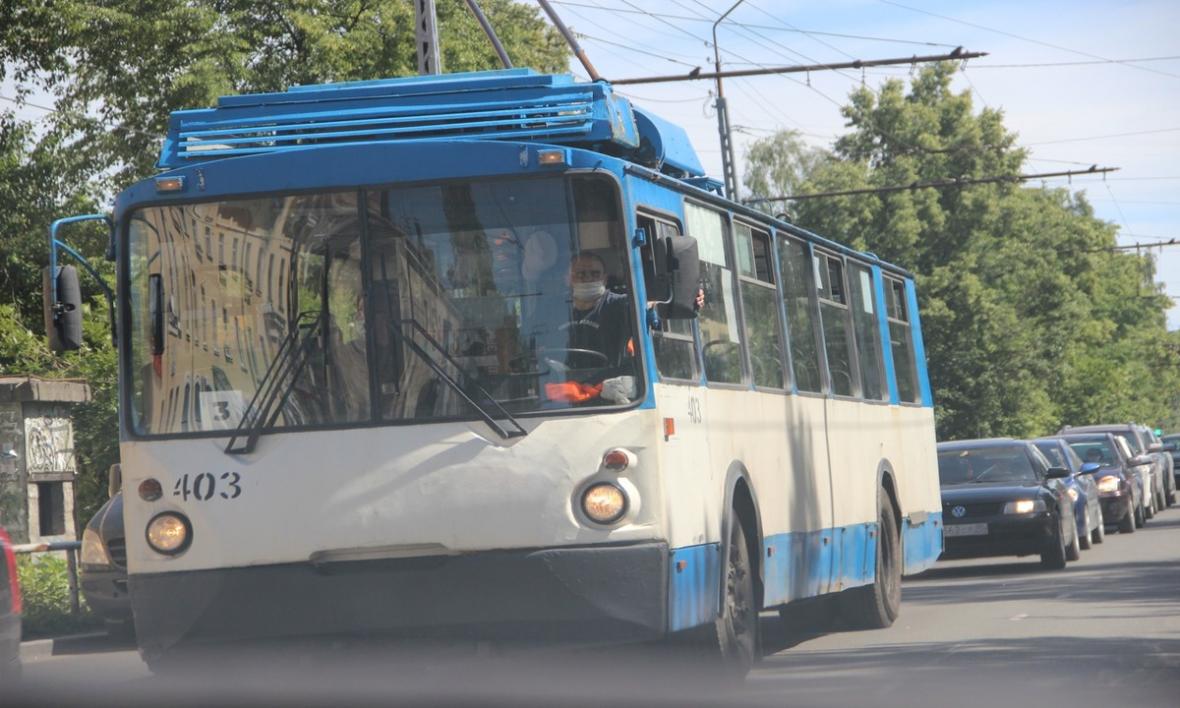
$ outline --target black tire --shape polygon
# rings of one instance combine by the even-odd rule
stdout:
[[[736,516],[732,522],[729,542],[723,614],[715,623],[715,633],[709,653],[715,654],[724,678],[737,681],[742,681],[758,658],[759,643],[758,638],[759,614],[754,591],[754,579],[745,532]]]
[[[1136,507],[1135,518],[1135,524],[1136,528],[1142,528],[1146,522],[1146,512],[1142,502]]]
[[[1101,507],[1099,507],[1099,521],[1096,527],[1091,533],[1091,539],[1092,545],[1095,545],[1104,543],[1105,537],[1105,521],[1103,512]]]
[[[882,498],[879,509],[879,517],[876,570],[873,584],[843,591],[839,596],[841,614],[846,623],[852,627],[863,629],[879,629],[891,626],[899,615],[901,599],[901,577],[902,573],[900,543],[897,523],[888,499]]]
[[[1088,507],[1084,511],[1084,521],[1083,528],[1085,529],[1084,533],[1078,535],[1078,544],[1081,550],[1090,550],[1092,546],[1090,531],[1091,520]]]
[[[1144,503],[1144,519],[1147,520],[1153,519],[1155,515],[1155,511],[1157,507],[1157,495],[1154,489],[1150,493],[1149,503]]]
[[[1041,563],[1042,567],[1048,570],[1060,570],[1066,568],[1067,558],[1067,554],[1065,540],[1062,532],[1060,528],[1060,519],[1058,519],[1056,530],[1052,545],[1044,552],[1041,555]]]
[[[1131,501],[1129,500],[1127,509],[1124,515],[1118,524],[1118,529],[1120,533],[1129,534],[1134,532],[1137,526],[1136,515],[1137,513]]]
[[[1077,531],[1076,518],[1072,524],[1071,542],[1065,547],[1065,556],[1068,561],[1077,561],[1081,559],[1080,539]]]

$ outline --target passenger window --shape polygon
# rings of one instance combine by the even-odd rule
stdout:
[[[710,381],[724,383],[742,383],[741,340],[736,312],[733,273],[726,254],[726,218],[723,214],[686,202],[685,207],[687,234],[697,239],[705,297],[705,303],[699,314],[699,325],[703,342],[703,355],[706,378]]]
[[[795,386],[799,391],[818,392],[822,390],[819,351],[816,340],[815,317],[810,297],[813,286],[813,272],[806,244],[784,237],[779,243],[780,271],[784,280],[782,291],[787,314],[789,341]]]
[[[905,286],[902,281],[886,277],[886,302],[890,342],[899,399],[906,402],[917,402],[919,394],[916,379],[915,361],[912,338],[905,295]]]
[[[745,320],[745,330],[752,367],[752,377],[755,385],[772,388],[783,388],[785,381],[782,362],[782,335],[772,271],[769,266],[770,238],[768,233],[754,230],[745,224],[736,223],[734,227],[735,245],[738,254],[741,294]]]
[[[884,381],[879,322],[876,311],[875,290],[869,268],[854,263],[850,267],[850,290],[855,339],[862,379],[862,390],[864,398],[871,400],[886,400],[888,396],[888,389]]]
[[[821,279],[821,286],[818,290],[820,302],[820,313],[832,390],[837,396],[857,396],[856,372],[850,332],[846,286],[843,273],[844,265],[841,257],[817,252],[813,255],[815,268]]]
[[[654,353],[658,372],[662,378],[696,380],[696,351],[691,320],[678,319],[661,321],[659,330],[652,332]],[[656,238],[679,235],[680,231],[676,224],[646,216],[640,215],[637,221],[640,228],[644,229],[649,241]],[[649,254],[644,264],[646,278],[649,283],[654,276]]]

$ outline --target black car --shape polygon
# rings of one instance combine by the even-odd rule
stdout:
[[[82,592],[88,604],[104,621],[110,634],[118,636],[130,636],[133,632],[133,626],[126,565],[126,548],[123,523],[123,495],[118,491],[96,513],[83,532],[81,553],[80,582]]]
[[[1051,569],[1064,568],[1067,560],[1077,560],[1081,555],[1072,502],[1063,479],[1069,476],[1067,468],[1053,467],[1032,443],[1005,438],[938,443],[939,470],[943,510],[945,551],[942,558],[960,558],[1013,555],[1022,556],[1040,554],[1043,567]]]
[[[1097,485],[1104,520],[1107,524],[1116,526],[1121,533],[1131,533],[1145,523],[1144,491],[1145,487],[1144,477],[1135,470],[1130,463],[1133,457],[1125,441],[1109,433],[1080,433],[1061,436],[1084,462],[1083,469],[1091,473]]]
[[[20,659],[21,625],[22,601],[15,558],[10,538],[2,527],[0,527],[0,688],[10,680],[19,677],[21,668]]]
[[[1144,504],[1146,511],[1146,518],[1151,519],[1157,511],[1161,511],[1174,503],[1174,480],[1169,472],[1170,466],[1162,445],[1154,442],[1151,435],[1146,427],[1132,423],[1065,427],[1057,435],[1091,432],[1109,432],[1122,438],[1129,446],[1135,457],[1131,466],[1144,466],[1149,469],[1150,481],[1149,489]]]
[[[1180,433],[1164,434],[1161,440],[1164,446],[1165,450],[1171,457],[1173,461],[1174,481],[1177,488],[1180,488]]]

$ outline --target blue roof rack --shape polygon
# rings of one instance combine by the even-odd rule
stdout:
[[[683,130],[644,111],[634,111],[628,99],[616,96],[607,82],[576,83],[571,75],[540,74],[530,69],[510,69],[292,87],[282,92],[221,97],[215,108],[173,111],[157,167],[168,169],[229,157],[279,152],[325,145],[351,145],[415,140],[509,140],[578,146],[624,156],[680,178],[703,176],[703,169]]]

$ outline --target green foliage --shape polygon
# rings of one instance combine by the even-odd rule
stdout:
[[[23,603],[22,634],[25,639],[74,633],[91,629],[101,624],[100,619],[92,613],[86,605],[83,597],[79,596],[80,612],[75,616],[71,611],[67,561],[58,554],[40,554],[36,556],[18,556],[18,572]]]
[[[797,201],[792,214],[795,222],[907,267],[916,273],[940,439],[1009,435],[1023,437],[1055,431],[1060,425],[1129,420],[1177,424],[1176,390],[1180,390],[1180,355],[1166,344],[1178,335],[1167,333],[1164,312],[1170,303],[1156,293],[1151,261],[1134,255],[1103,250],[1115,244],[1115,227],[1096,218],[1083,193],[993,183],[958,189],[925,189]],[[1002,112],[990,109],[975,113],[969,93],[949,90],[954,64],[926,66],[914,79],[907,94],[902,81],[888,81],[876,93],[864,87],[854,92],[843,112],[851,129],[827,155],[801,147],[797,137],[783,133],[752,145],[746,181],[756,196],[880,187],[956,177],[966,178],[1020,173],[1026,154],[1003,124]]]

